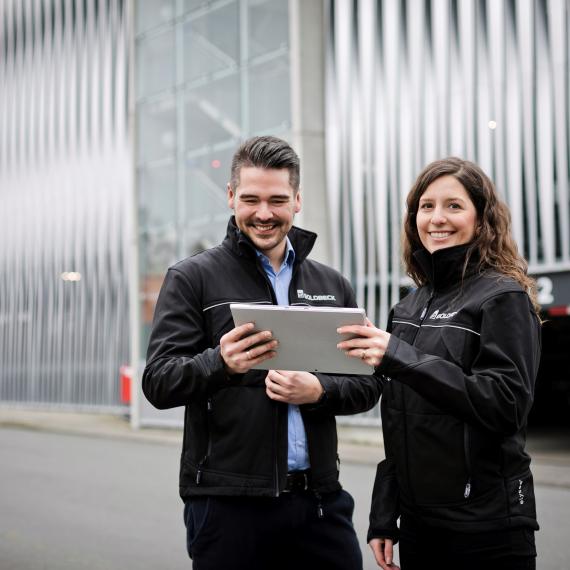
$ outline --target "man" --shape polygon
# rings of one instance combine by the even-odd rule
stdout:
[[[353,501],[338,483],[338,462],[335,414],[352,414],[371,409],[379,399],[380,387],[374,376],[337,376],[302,372],[253,370],[252,366],[272,358],[278,343],[267,330],[252,334],[252,323],[234,328],[229,306],[232,302],[348,306],[357,306],[350,285],[338,272],[307,258],[317,235],[292,226],[294,215],[300,211],[299,158],[285,141],[272,137],[255,137],[242,144],[234,156],[227,191],[229,207],[234,211],[223,244],[179,262],[169,269],[158,299],[142,386],[149,401],[159,409],[185,405],[185,425],[180,476],[180,494],[184,501],[188,550],[196,570],[271,570],[291,568],[358,570],[363,562],[352,524]]]

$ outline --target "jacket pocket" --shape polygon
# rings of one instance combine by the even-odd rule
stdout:
[[[508,479],[506,484],[509,510],[511,518],[521,516],[525,517],[536,518],[536,511],[533,478],[529,469],[522,474],[516,477]]]
[[[466,443],[464,423],[454,417],[441,414],[410,414],[407,419],[408,465],[410,488],[414,501],[419,505],[429,505],[458,504],[469,500],[471,482],[467,461],[469,450],[465,448]]]

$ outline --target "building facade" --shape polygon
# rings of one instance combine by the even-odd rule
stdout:
[[[252,135],[273,134],[289,140],[301,155],[304,207],[297,223],[320,233],[315,257],[340,269],[353,283],[359,304],[380,327],[386,323],[388,311],[409,284],[400,262],[400,231],[405,197],[419,171],[431,160],[452,154],[476,161],[489,173],[512,210],[515,237],[541,287],[541,302],[552,311],[570,304],[567,282],[570,271],[569,127],[570,123],[569,45],[570,8],[564,0],[69,0],[5,0],[0,9],[0,402],[125,411],[118,384],[119,365],[131,363],[137,378],[142,368],[154,306],[165,270],[173,262],[222,240],[229,214],[225,191],[232,153],[241,141]],[[134,389],[131,409],[135,424],[181,422],[181,411],[154,413]],[[570,329],[560,323],[556,338],[570,338]],[[378,422],[376,411],[352,421]]]

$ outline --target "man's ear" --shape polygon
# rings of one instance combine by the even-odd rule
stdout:
[[[302,203],[301,190],[300,192],[300,188],[295,195],[294,202],[294,211],[295,213],[299,213],[301,211]]]
[[[228,183],[227,186],[227,196],[228,204],[229,208],[233,210],[234,209],[235,195],[230,183]]]

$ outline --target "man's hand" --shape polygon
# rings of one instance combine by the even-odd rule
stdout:
[[[393,539],[384,538],[374,538],[370,540],[369,544],[374,554],[377,564],[384,570],[400,570],[400,567],[393,563]]]
[[[247,372],[255,365],[271,358],[276,355],[275,349],[278,343],[272,336],[271,331],[263,331],[252,334],[254,327],[254,323],[247,323],[232,330],[224,335],[220,340],[221,356],[224,361],[226,370],[229,375]]]
[[[317,402],[323,393],[324,389],[316,376],[310,373],[301,371],[282,371],[270,370],[267,375],[265,382],[267,396],[276,401],[297,405]]]

